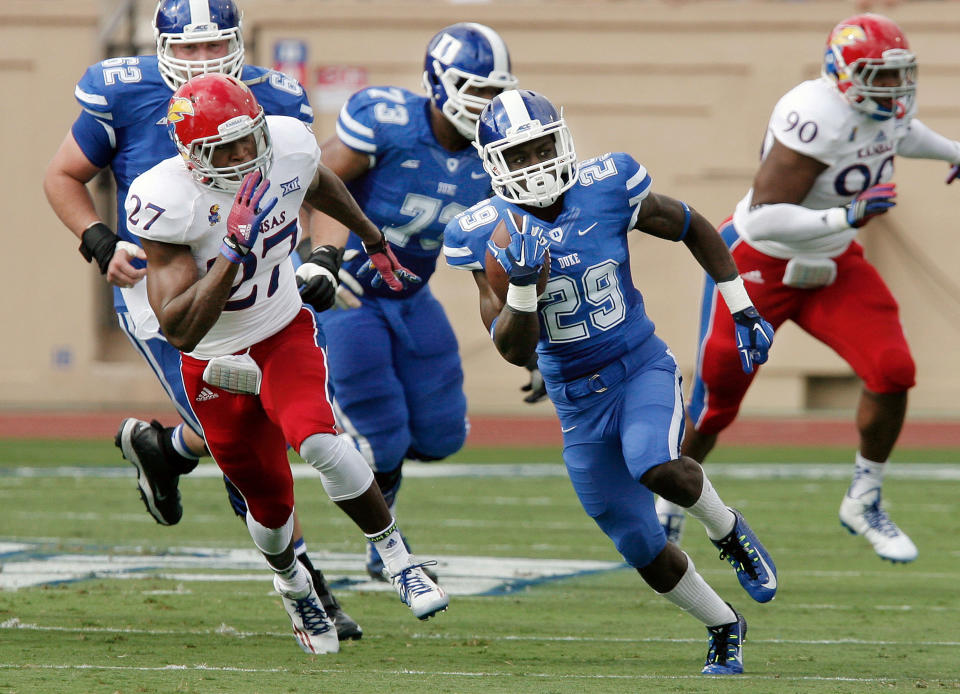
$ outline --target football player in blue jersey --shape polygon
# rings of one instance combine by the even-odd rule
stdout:
[[[716,279],[736,322],[744,370],[766,361],[771,329],[753,307],[729,253],[709,222],[683,202],[652,192],[649,173],[627,153],[614,153],[579,162],[565,120],[549,100],[535,92],[511,90],[493,99],[480,116],[475,141],[497,197],[477,204],[446,225],[443,253],[451,266],[472,271],[479,291],[481,317],[501,355],[512,364],[524,365],[536,349],[545,384],[562,426],[565,466],[582,505],[639,575],[657,592],[702,622],[708,629],[709,647],[704,674],[737,674],[743,671],[741,647],[747,622],[704,581],[685,552],[667,540],[654,510],[655,493],[683,506],[705,526],[708,536],[736,571],[740,584],[758,603],[772,600],[778,587],[775,565],[740,513],[724,504],[696,461],[679,455],[684,425],[679,368],[668,347],[656,334],[632,279],[627,235],[633,228],[665,240],[682,241],[707,272]],[[539,297],[537,281],[549,256],[549,278]]]
[[[328,356],[338,422],[372,465],[381,490],[393,510],[401,482],[404,459],[427,461],[444,458],[461,449],[467,434],[466,403],[457,341],[446,315],[427,284],[436,266],[446,222],[490,193],[490,181],[471,143],[479,113],[493,96],[516,86],[506,44],[492,28],[477,23],[460,23],[442,29],[428,42],[423,79],[427,97],[396,87],[371,87],[353,94],[341,110],[336,135],[322,144],[322,161],[344,180],[368,217],[383,230],[401,263],[419,276],[420,282],[408,283],[404,292],[394,293],[380,283],[360,245],[332,220],[313,239],[315,250],[297,272],[303,280],[327,286],[336,281],[336,257],[346,242],[347,259],[340,274],[359,296],[348,296],[358,308],[319,314],[328,340]],[[383,564],[370,544],[366,569],[372,577],[380,577]]]
[[[218,72],[238,77],[249,86],[267,114],[292,116],[312,124],[313,113],[302,87],[295,80],[266,68],[245,65],[240,12],[232,0],[160,0],[153,17],[157,55],[109,58],[89,67],[78,83],[74,95],[83,108],[45,172],[44,187],[49,203],[62,222],[81,240],[80,252],[87,261],[94,261],[109,284],[113,285],[114,303],[121,328],[155,373],[183,420],[173,428],[128,417],[121,425],[115,441],[125,457],[136,467],[141,496],[152,517],[164,526],[178,523],[182,515],[178,476],[189,473],[207,453],[202,431],[182,383],[179,352],[162,337],[157,321],[146,300],[145,255],[136,237],[129,233],[123,204],[133,178],[178,152],[166,125],[167,109],[174,91],[194,75]],[[298,522],[295,531],[299,559],[314,573],[314,581],[328,611],[332,614],[341,638],[360,638],[362,630],[338,605],[320,571],[311,566]],[[117,232],[112,231],[97,213],[86,184],[109,165],[117,188]],[[243,496],[225,479],[233,510],[243,519],[247,513]]]

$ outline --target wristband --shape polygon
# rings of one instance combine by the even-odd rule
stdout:
[[[94,222],[81,233],[81,243],[78,250],[87,262],[96,261],[101,274],[105,275],[116,248],[119,238],[107,225],[101,222]]]
[[[387,241],[385,236],[381,230],[380,240],[374,244],[368,246],[367,242],[362,242],[363,247],[368,256],[382,252],[387,248]]]
[[[753,305],[751,300],[746,291],[742,278],[738,275],[737,277],[731,280],[723,282],[717,282],[717,287],[720,293],[723,297],[731,314],[736,313]]]
[[[230,236],[224,236],[220,249],[220,254],[224,256],[229,262],[236,264],[240,264],[243,262],[245,254],[240,248],[242,248]]]
[[[506,305],[515,311],[531,313],[536,311],[538,305],[536,284],[520,286],[510,283],[508,286],[506,297]]]

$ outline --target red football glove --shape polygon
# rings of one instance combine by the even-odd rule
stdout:
[[[269,178],[261,180],[261,172],[257,170],[247,174],[243,179],[241,186],[236,195],[227,220],[227,233],[221,246],[221,253],[232,262],[240,262],[255,244],[262,223],[277,203],[278,199],[275,195],[262,210],[257,207],[270,186]]]
[[[421,281],[420,277],[408,270],[400,264],[387,242],[382,234],[380,242],[373,246],[368,246],[364,243],[364,249],[369,257],[369,262],[377,271],[379,275],[391,290],[400,292],[404,289],[404,282],[411,283],[417,283]],[[377,286],[374,281],[373,286]]]

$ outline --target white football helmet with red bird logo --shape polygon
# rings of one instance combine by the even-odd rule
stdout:
[[[192,78],[177,90],[169,103],[167,121],[177,147],[197,181],[210,187],[233,193],[239,189],[243,176],[258,168],[265,179],[272,160],[272,143],[263,110],[248,87],[234,77],[217,73],[212,73]],[[217,147],[248,137],[253,136],[256,146],[256,155],[248,161],[239,164],[215,166],[212,158]]]
[[[878,120],[886,120],[894,116],[900,118],[912,110],[916,89],[917,63],[915,54],[910,51],[906,37],[896,23],[881,15],[866,13],[847,18],[834,27],[828,37],[822,73],[824,77],[832,81],[852,106]]]

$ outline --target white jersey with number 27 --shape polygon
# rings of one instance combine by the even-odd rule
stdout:
[[[298,213],[320,159],[320,149],[309,126],[296,119],[283,116],[267,116],[267,121],[273,143],[273,162],[268,175],[270,186],[262,201],[277,196],[278,202],[264,222],[254,245],[237,274],[231,293],[219,318],[190,355],[203,360],[242,351],[279,331],[291,321],[302,306],[290,257],[300,238]],[[128,226],[131,232],[146,240],[189,246],[201,278],[217,258],[234,196],[202,185],[195,181],[179,155],[161,162],[135,179],[130,188],[125,204]]]

